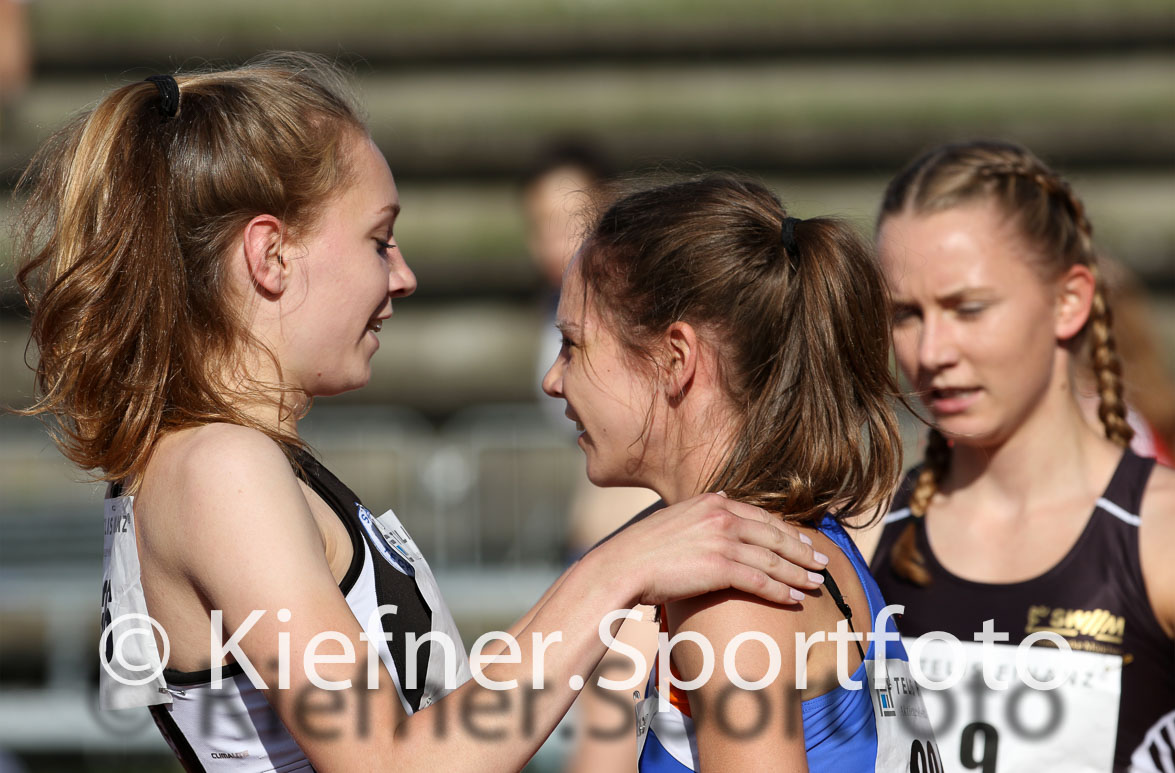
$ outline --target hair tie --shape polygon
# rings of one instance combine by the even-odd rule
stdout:
[[[784,250],[790,254],[794,253],[796,246],[795,234],[794,232],[796,224],[800,223],[802,219],[790,217],[784,217],[781,221],[781,226],[780,243]]]
[[[176,116],[179,108],[180,94],[179,86],[175,78],[170,75],[151,75],[144,81],[154,83],[159,91],[161,98],[159,110],[164,118],[171,118]]]

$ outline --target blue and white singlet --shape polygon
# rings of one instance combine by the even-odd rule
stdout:
[[[851,773],[879,771],[943,770],[918,687],[909,673],[907,655],[899,640],[886,644],[885,687],[875,688],[873,676],[880,666],[875,657],[875,644],[870,642],[863,661],[850,677],[863,685],[861,690],[849,690],[839,685],[827,693],[802,702],[802,722],[810,773]],[[655,664],[638,711],[638,752],[640,773],[679,773],[700,771],[696,734],[686,694],[673,686],[666,709],[658,712],[657,669]],[[836,520],[826,515],[818,529],[838,546],[849,559],[868,599],[870,618],[875,621],[885,604],[864,560],[852,540]],[[886,619],[886,630],[897,633],[892,618]]]

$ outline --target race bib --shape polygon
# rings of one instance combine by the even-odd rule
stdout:
[[[432,612],[432,630],[444,634],[454,643],[455,657],[451,659],[437,639],[431,640],[427,672],[420,707],[425,708],[471,678],[470,665],[456,624],[442,596],[431,569],[416,544],[393,511],[389,509],[373,521],[385,543],[410,569],[401,571],[413,577],[420,592]],[[453,679],[446,679],[446,670],[451,662],[454,672],[455,684]],[[446,682],[454,686],[447,688]]]
[[[636,708],[637,759],[639,760],[643,751],[650,727],[657,709],[657,698],[646,697],[638,702]]]
[[[363,505],[356,503],[357,513],[361,524],[375,547],[384,560],[409,577],[415,577],[415,563],[423,560],[422,555],[390,509],[377,520]]]
[[[102,661],[99,674],[99,706],[104,709],[125,709],[173,702],[162,675],[163,669],[154,636],[153,622],[149,616],[141,583],[133,514],[133,497],[125,496],[104,500],[104,539],[100,655]]]
[[[675,708],[660,710],[661,696],[655,685],[658,670],[654,667],[647,684],[644,699],[637,703],[637,758],[639,771],[694,770],[698,755],[696,734],[693,720]],[[651,739],[653,746],[645,754]]]
[[[944,769],[950,773],[1023,773],[1054,770],[1069,773],[1110,773],[1113,763],[1121,688],[1122,656],[1082,651],[1066,651],[1047,646],[1019,647],[1007,644],[988,644],[986,651],[980,642],[947,643],[929,640],[921,649],[908,637],[903,640],[911,659],[917,657],[926,678],[939,683],[956,673],[964,674],[957,684],[946,690],[922,689],[924,701],[943,756]],[[1016,666],[1019,651],[1020,671],[1043,684],[1067,674],[1058,687],[1050,690],[1036,689],[1021,678]],[[983,678],[985,666],[989,677],[1007,685],[1004,689],[990,689]]]
[[[891,658],[884,661],[866,660],[866,682],[862,689],[869,689],[872,700],[877,737],[876,772],[884,773],[941,773],[944,769],[939,750],[922,697],[922,691],[911,674],[908,663],[902,659]]]

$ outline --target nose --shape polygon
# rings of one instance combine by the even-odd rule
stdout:
[[[956,363],[958,359],[958,350],[952,326],[937,314],[926,314],[923,320],[920,333],[918,355],[921,368],[928,371],[937,371]]]
[[[545,394],[554,398],[559,398],[563,397],[563,381],[564,359],[561,351],[556,357],[554,361],[545,374],[542,380],[542,388]]]
[[[417,288],[417,278],[406,262],[401,251],[396,246],[395,251],[395,258],[391,263],[389,274],[389,295],[393,298],[405,297],[414,293]]]

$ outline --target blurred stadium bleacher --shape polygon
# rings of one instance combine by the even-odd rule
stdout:
[[[617,171],[718,168],[758,173],[801,215],[839,214],[869,230],[885,179],[922,147],[954,139],[995,135],[1026,143],[1068,175],[1084,198],[1102,248],[1141,277],[1170,370],[1175,333],[1175,4],[1167,0],[996,0],[992,2],[701,0],[496,0],[201,1],[37,0],[28,4],[35,75],[21,99],[0,106],[0,226],[14,218],[13,185],[36,144],[70,115],[116,85],[173,68],[242,60],[269,49],[312,49],[352,64],[373,131],[397,176],[404,208],[397,235],[421,283],[416,297],[398,302],[368,389],[320,402],[304,424],[311,444],[375,511],[391,507],[401,515],[433,564],[466,636],[506,624],[558,574],[564,545],[566,504],[581,461],[577,448],[535,407],[534,358],[543,331],[538,278],[527,257],[518,189],[520,174],[548,142],[571,136],[596,144]],[[92,711],[101,552],[100,485],[81,483],[34,421],[0,415],[0,747],[16,750],[31,770],[175,770],[155,732],[138,718],[121,731],[104,726]],[[28,325],[12,280],[11,240],[0,238],[0,405],[26,405],[33,389],[24,361]],[[557,748],[535,766],[557,770]]]

